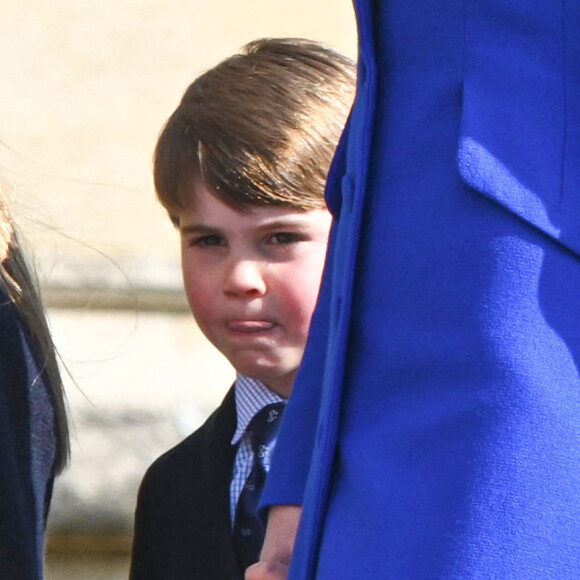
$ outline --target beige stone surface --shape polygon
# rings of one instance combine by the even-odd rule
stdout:
[[[62,345],[61,355],[71,369],[74,382],[68,379],[67,392],[73,416],[71,465],[58,480],[54,493],[50,521],[50,530],[62,532],[130,532],[137,489],[145,470],[156,457],[192,432],[219,403],[234,377],[233,371],[219,352],[204,339],[188,314],[75,311],[58,310],[51,313],[55,339]]]

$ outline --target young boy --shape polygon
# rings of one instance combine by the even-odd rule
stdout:
[[[248,44],[244,50],[202,75],[190,86],[162,132],[155,153],[154,175],[157,194],[180,233],[184,284],[190,307],[201,330],[235,367],[238,377],[223,402],[202,427],[150,466],[141,486],[136,513],[131,580],[242,580],[245,568],[257,560],[263,537],[263,526],[255,512],[283,408],[302,356],[319,285],[331,219],[324,202],[324,185],[328,168],[354,96],[354,65],[348,59],[317,43],[294,39],[265,39]]]

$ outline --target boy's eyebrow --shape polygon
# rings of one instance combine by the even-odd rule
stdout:
[[[298,226],[303,225],[304,221],[303,216],[299,215],[293,215],[280,218],[280,217],[273,218],[271,221],[266,221],[258,226],[258,229],[275,229]]]
[[[180,226],[179,229],[181,233],[190,234],[195,234],[220,233],[221,229],[207,225],[201,224],[189,224],[191,225]]]

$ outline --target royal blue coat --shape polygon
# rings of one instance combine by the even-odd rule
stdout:
[[[303,504],[303,513],[289,579],[346,580],[532,579],[579,580],[580,571],[580,0],[356,0],[360,48],[357,98],[329,177],[328,202],[336,218],[321,293],[303,363],[285,417],[263,504]]]

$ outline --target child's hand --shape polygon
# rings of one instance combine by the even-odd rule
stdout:
[[[246,569],[245,580],[286,580],[289,566],[285,564],[274,562],[268,562],[260,561]]]
[[[291,556],[302,509],[298,506],[280,505],[270,509],[264,543],[260,557],[260,561],[248,568],[245,574],[245,580],[286,580]]]

